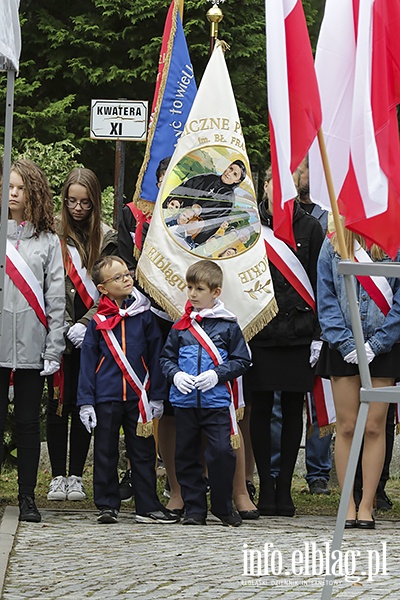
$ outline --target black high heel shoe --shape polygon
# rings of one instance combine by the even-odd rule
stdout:
[[[279,477],[277,478],[276,485],[276,501],[277,515],[282,516],[293,517],[295,513],[295,507],[292,499],[290,490],[291,486],[291,481],[288,486],[287,484],[283,484]]]
[[[260,482],[260,487],[257,508],[261,516],[274,516],[277,514],[276,497],[275,484],[275,480],[272,476],[265,482]]]

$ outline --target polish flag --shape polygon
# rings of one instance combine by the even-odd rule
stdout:
[[[304,158],[321,125],[322,117],[317,83],[309,38],[301,0],[266,0],[267,64],[268,99],[270,132],[270,138],[274,204],[274,231],[276,236],[295,248],[295,244],[292,227],[293,204],[298,192],[293,181],[292,174]]]
[[[338,198],[340,212],[344,215],[347,227],[364,236],[368,244],[375,242],[394,258],[400,246],[400,149],[396,106],[400,100],[400,0],[327,0],[316,53],[316,68],[323,111],[323,128],[335,191]],[[326,207],[330,206],[318,150],[314,145],[310,153],[310,187],[312,199]]]

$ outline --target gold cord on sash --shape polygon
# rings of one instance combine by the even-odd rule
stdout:
[[[231,445],[234,450],[240,448],[240,439],[239,434],[235,434],[230,436],[230,441]]]
[[[153,425],[153,421],[148,421],[150,422],[144,423],[138,422],[136,432],[137,435],[141,437],[147,438],[153,435],[154,431]]]

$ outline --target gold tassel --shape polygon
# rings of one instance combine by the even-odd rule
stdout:
[[[59,399],[58,405],[56,411],[56,415],[60,417],[62,417],[63,408],[63,404],[62,404]]]
[[[244,417],[244,411],[245,407],[243,406],[244,407],[240,407],[235,411],[236,413],[236,420],[239,421],[243,419]]]
[[[239,434],[233,434],[235,435],[231,435],[230,438],[231,445],[234,450],[240,448],[240,439]]]
[[[153,435],[153,430],[154,432],[153,425],[153,421],[148,421],[150,422],[144,423],[138,422],[136,432],[138,436],[142,437],[147,438]]]
[[[396,435],[399,435],[400,431],[400,423],[397,423],[396,425],[395,432],[396,430]]]
[[[307,431],[307,439],[311,438],[312,435],[314,430],[314,426],[315,425],[311,424]]]
[[[221,47],[223,52],[225,53],[225,52],[230,50],[230,46],[228,43],[223,40],[221,40],[217,39],[215,43],[215,48]]]

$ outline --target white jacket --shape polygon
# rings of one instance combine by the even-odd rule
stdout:
[[[42,232],[37,235],[32,224],[28,222],[23,228],[19,240],[18,251],[35,275],[43,290],[46,314],[48,323],[48,331],[39,320],[36,314],[22,294],[7,275],[5,276],[3,318],[0,342],[0,367],[20,369],[43,369],[43,359],[60,361],[65,347],[64,333],[66,329],[65,322],[65,296],[64,273],[60,242],[57,234]],[[18,239],[18,227],[16,221],[8,220],[8,240],[16,247]]]

